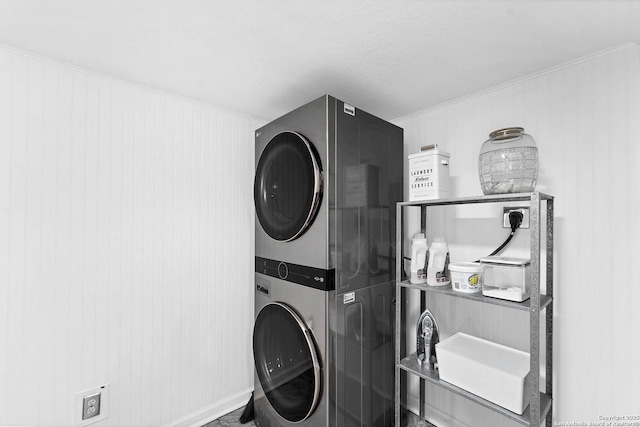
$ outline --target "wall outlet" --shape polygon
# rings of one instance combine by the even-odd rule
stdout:
[[[109,383],[101,386],[80,392],[75,395],[75,402],[73,410],[73,424],[69,424],[77,427],[84,427],[98,422],[108,418],[109,406]]]
[[[82,418],[83,420],[100,415],[100,407],[101,393],[100,392],[89,395],[83,398],[83,403]]]
[[[513,211],[520,211],[523,215],[523,219],[522,223],[519,228],[526,229],[530,228],[529,207],[527,206],[520,207],[503,207],[503,228],[511,228],[509,217],[509,213]]]

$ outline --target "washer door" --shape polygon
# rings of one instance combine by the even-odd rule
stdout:
[[[317,352],[311,333],[303,321],[292,308],[283,303],[275,302],[267,305],[258,313],[254,329],[253,343],[255,366],[260,383],[270,404],[279,415],[289,422],[300,422],[309,417],[315,409],[320,398],[321,382],[321,369]]]
[[[254,187],[254,200],[258,219],[265,232],[275,240],[287,242],[295,239],[304,233],[313,221],[320,205],[322,190],[322,175],[320,162],[311,144],[299,133],[286,131],[276,135],[266,146],[257,165]]]

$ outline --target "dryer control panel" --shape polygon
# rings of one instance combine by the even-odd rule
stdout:
[[[328,291],[335,289],[335,269],[325,270],[311,267],[258,257],[255,257],[255,272],[266,275],[313,288]]]

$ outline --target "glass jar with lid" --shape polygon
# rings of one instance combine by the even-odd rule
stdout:
[[[510,193],[534,192],[537,181],[539,164],[538,159],[538,150],[534,139],[529,135],[525,133],[522,127],[511,127],[497,130],[490,133],[488,140],[484,142],[481,148],[478,162],[480,182],[484,195]]]

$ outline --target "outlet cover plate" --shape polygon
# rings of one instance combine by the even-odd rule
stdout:
[[[90,425],[108,418],[109,406],[109,384],[105,384],[101,386],[80,392],[75,395],[75,401],[73,406],[72,425],[75,427],[82,427]],[[86,406],[91,398],[96,395],[99,395],[99,410],[99,414],[83,419]]]
[[[509,213],[512,211],[519,211],[523,213],[523,219],[522,223],[519,228],[526,229],[530,228],[530,211],[528,206],[521,206],[517,207],[503,207],[503,228],[507,228],[510,229],[511,227],[509,219]]]

